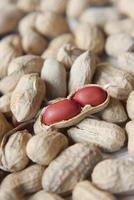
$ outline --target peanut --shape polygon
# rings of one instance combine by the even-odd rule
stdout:
[[[43,65],[41,72],[41,78],[45,81],[47,90],[47,94],[46,94],[48,99],[51,99],[59,97],[65,97],[67,92],[67,74],[64,65],[59,62],[55,59],[51,59],[53,58],[49,59],[46,59]]]
[[[36,113],[39,109],[42,102],[45,96],[45,92],[46,90],[44,82],[39,78],[38,74],[27,74],[29,75],[24,75],[19,81],[15,89],[12,94],[10,107],[11,105],[11,110],[18,122],[22,122],[33,118],[36,114]]]
[[[48,133],[47,132],[43,134],[37,134],[37,135],[32,137],[27,144],[26,151],[27,149],[27,154],[28,156],[32,161],[45,166],[50,164],[52,160],[54,160],[58,154],[68,146],[68,141],[66,137],[62,134],[58,132],[54,131]],[[37,152],[38,150],[38,154]]]
[[[98,164],[94,169],[92,175],[92,180],[95,185],[100,188],[106,190],[115,194],[134,194],[134,184],[133,186],[134,179],[133,181],[134,168],[133,161],[129,160],[117,159],[106,159]]]
[[[100,151],[94,146],[86,144],[76,144],[64,150],[54,161],[51,162],[51,163],[45,171],[43,175],[42,181],[42,185],[45,190],[51,192],[55,192],[61,194],[70,192],[75,186],[79,181],[85,179],[91,172],[91,171],[96,164],[100,161],[101,157]]]
[[[105,151],[110,152],[118,151],[124,144],[126,138],[125,136],[125,132],[122,128],[117,125],[103,121],[92,119],[87,118],[82,121],[74,127],[71,128],[67,131],[69,136],[76,142],[87,143],[92,143],[99,146],[100,147]]]
[[[87,181],[81,181],[83,182],[79,182],[74,189],[73,194],[73,200],[79,200],[81,198],[84,200],[92,199],[93,200],[98,200],[98,197],[101,200],[116,200],[116,198],[111,194],[105,191],[101,190],[100,190],[94,186],[91,182]]]

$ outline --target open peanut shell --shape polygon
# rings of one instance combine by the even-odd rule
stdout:
[[[56,129],[69,127],[74,125],[78,123],[82,120],[90,115],[98,112],[102,110],[108,105],[110,98],[109,94],[107,92],[107,97],[105,101],[101,104],[97,106],[85,105],[87,106],[82,107],[81,112],[79,114],[72,118],[68,120],[64,120],[60,122],[55,123],[49,126],[42,123],[42,116],[45,111],[47,107],[43,108],[41,112],[34,125],[34,131],[36,134],[45,132],[43,131],[46,130],[51,130]],[[92,86],[96,86],[101,88],[105,90],[104,88],[98,85],[94,84],[87,84],[89,85],[85,85],[79,88],[68,95],[67,99],[71,99],[78,90],[87,87]],[[55,101],[56,102],[59,100]]]

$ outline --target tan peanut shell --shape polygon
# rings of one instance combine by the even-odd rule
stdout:
[[[25,16],[19,21],[18,28],[19,33],[23,36],[26,35],[29,30],[34,29],[35,29],[35,21],[38,14],[38,12],[32,12],[30,13]]]
[[[6,119],[2,113],[0,113],[0,145],[4,136],[8,131],[12,129],[12,126],[11,125]]]
[[[76,0],[69,0],[68,4],[67,5],[67,12],[66,10],[67,14],[67,17],[70,18],[78,18],[89,5],[90,4],[90,0],[83,0],[78,3],[78,1]]]
[[[107,34],[109,35],[121,33],[127,33],[131,35],[133,34],[134,28],[134,21],[132,19],[128,18],[123,18],[125,19],[119,19],[112,21],[108,21],[105,25],[104,29]]]
[[[12,134],[6,134],[2,141],[1,145],[0,154],[0,168],[6,171],[13,172],[19,171],[25,168],[29,162],[29,159],[26,154],[26,147],[28,140],[32,137],[30,133],[26,130],[22,130],[24,131],[18,131]]]
[[[134,194],[134,184],[133,186],[134,178],[134,162],[130,160],[120,159],[106,159],[95,166],[95,167],[92,174],[92,180],[95,185],[101,189],[103,189],[115,194]]]
[[[10,103],[12,93],[8,93],[6,94],[1,97],[0,98],[0,112],[6,114],[8,116],[11,114]]]
[[[84,52],[80,49],[79,49],[73,45],[72,45],[68,43],[69,44],[64,44],[59,50],[57,54],[57,60],[62,63],[63,63],[67,70],[69,70],[72,66],[74,62],[77,58],[78,57]]]
[[[58,195],[54,193],[49,193],[44,190],[40,190],[40,191],[36,193],[29,198],[27,199],[30,200],[44,200],[42,199],[47,200],[63,200],[63,198],[62,198]]]
[[[115,123],[122,123],[127,121],[128,117],[126,112],[123,106],[122,102],[117,99],[113,98],[111,98],[110,101],[109,105],[103,110],[99,113],[99,115],[101,118],[102,119],[108,122]]]
[[[129,118],[133,120],[134,118],[134,91],[132,91],[129,95],[127,100],[127,104],[126,107]]]
[[[97,60],[95,55],[89,51],[85,51],[87,52],[82,53],[74,62],[71,68],[69,76],[68,88],[69,92],[71,92],[79,88],[80,87],[91,83],[93,76],[94,75],[97,63]]]
[[[128,149],[128,152],[130,156],[134,159],[134,147],[133,149],[134,143],[134,121],[129,121],[126,125],[126,129],[128,140],[128,147],[127,145]]]
[[[15,58],[22,55],[21,39],[20,36],[16,35],[11,35],[9,36],[8,36],[1,40],[0,45],[0,78],[2,78],[6,76],[7,75],[8,67],[9,63]]]
[[[46,125],[41,122],[42,115],[45,111],[47,107],[44,107],[41,112],[34,125],[34,130],[36,134],[41,133],[42,133],[46,130],[56,129],[61,128],[69,127],[78,123],[87,117],[91,114],[96,113],[104,109],[109,103],[110,97],[108,93],[107,95],[107,99],[102,104],[95,107],[90,106],[92,105],[87,105],[82,108],[81,113],[80,113],[76,116],[68,120],[66,120],[59,122],[53,124],[49,126]],[[78,91],[76,90],[70,94],[67,98],[69,99]],[[92,86],[92,84],[88,84],[90,85],[86,85],[82,87],[80,88],[82,88],[90,86]],[[61,100],[60,98],[59,101]],[[80,89],[79,87],[78,89]]]
[[[4,6],[6,5],[0,6],[0,14],[1,12],[0,17],[1,15],[0,20],[0,35],[6,34],[11,32],[16,28],[17,24],[23,15],[23,12],[16,7],[16,6],[12,4],[7,4],[9,5]]]
[[[64,44],[68,43],[74,45],[74,38],[72,34],[70,33],[64,33],[57,37],[52,40],[51,41],[49,44],[49,46],[44,52],[42,55],[42,58],[46,59],[47,58],[57,58],[57,55],[59,50]]]
[[[26,12],[26,13],[38,10],[40,5],[40,0],[19,0],[17,4],[17,7],[24,12]]]
[[[20,194],[21,193],[15,190],[11,191],[13,192],[8,191],[5,189],[1,191],[0,192],[0,200],[25,200],[24,196]]]
[[[41,181],[42,175],[44,171],[44,167],[39,165],[34,164],[19,172],[17,172],[10,174],[2,181],[0,191],[7,191],[12,193],[15,190],[19,192],[20,192],[20,190],[22,195],[26,195],[31,194],[38,191],[42,188],[41,183]]]
[[[52,160],[54,160],[59,153],[65,149],[68,145],[68,141],[66,137],[66,136],[59,132],[53,131],[49,133],[48,134],[46,130],[46,134],[44,131],[44,134],[38,134],[32,137],[27,144],[26,150],[27,152],[28,157],[34,162],[39,164],[42,165],[46,166],[50,164]]]
[[[129,17],[133,19],[134,19],[134,1],[132,0],[121,0],[117,1],[118,8],[121,13],[128,16]]]
[[[118,13],[116,8],[112,7],[90,7],[88,8],[84,11],[80,17],[80,21],[84,23],[89,23],[93,25],[98,25],[96,26],[104,27],[106,23],[110,23],[112,20],[112,22],[119,19],[119,13]]]
[[[87,118],[88,119],[85,119],[78,124],[76,124],[76,126],[71,128],[67,131],[69,136],[73,139],[74,142],[87,143],[92,143],[98,146],[104,150],[104,151],[111,152],[117,151],[124,145],[126,137],[125,136],[125,131],[119,126],[115,124],[103,121],[100,120]]]
[[[134,52],[125,52],[127,53],[120,54],[118,57],[118,66],[119,68],[128,72],[133,75],[134,75]]]
[[[55,0],[57,1],[53,0],[45,1],[46,0],[41,0],[40,6],[40,10],[44,11],[42,12],[50,11],[55,12],[60,14],[64,14],[66,10],[66,5],[67,7],[68,0]]]
[[[103,190],[101,190],[94,186],[91,182],[87,181],[82,181],[78,183],[74,189],[73,194],[73,198],[71,199],[76,200],[80,200],[78,199],[87,200],[89,199],[94,200],[116,200],[116,198],[111,194]]]
[[[47,39],[46,39],[41,35],[37,32],[31,29],[32,30],[28,30],[24,36],[22,38],[22,45],[24,52],[28,54],[41,55],[47,47],[48,45]]]
[[[53,12],[48,11],[44,13],[41,13],[37,16],[35,24],[36,30],[37,28],[37,31],[44,35],[44,36],[49,37],[51,38],[56,37],[64,33],[69,32],[69,27],[66,20],[65,20],[63,16]],[[42,25],[43,23],[43,27]]]
[[[12,60],[9,64],[8,69],[8,75],[14,72],[15,71],[25,68],[30,71],[31,74],[33,68],[35,71],[32,72],[40,73],[44,60],[39,56],[31,55],[23,55],[25,56],[21,56]]]
[[[77,27],[76,27],[74,31],[75,39],[76,44],[78,48],[85,50],[88,50],[93,52],[94,53],[102,53],[102,52],[104,48],[105,40],[103,32],[96,26],[92,25],[88,23],[79,23]]]
[[[134,49],[134,41],[133,36],[132,38],[129,34],[125,33],[116,33],[118,34],[114,34],[109,36],[108,37],[106,41],[105,48],[106,52],[109,56],[113,56],[116,57],[121,54],[129,51],[133,51]]]
[[[115,98],[122,100],[126,100],[128,97],[128,96],[133,89],[134,87],[134,80],[132,75],[125,71],[119,69],[115,67],[108,63],[101,63],[103,64],[99,64],[96,69],[94,79],[94,83],[101,85],[108,91],[109,95]]]
[[[49,99],[53,99],[59,97],[65,97],[67,93],[67,75],[66,70],[63,64],[57,61],[56,59],[52,58],[50,59],[46,59],[43,65],[41,72],[41,76],[42,80],[44,80],[46,84],[47,92],[47,98]]]
[[[43,100],[44,100],[46,91],[45,84],[39,77],[38,74],[32,73],[34,74],[29,74],[25,75],[21,78],[12,94],[10,107],[11,105],[11,110],[15,117],[18,122],[21,122],[32,119],[36,114],[40,107]]]
[[[76,144],[71,146],[65,150],[53,161],[51,163],[45,171],[42,178],[42,185],[45,190],[51,192],[55,192],[59,194],[62,194],[70,192],[74,188],[77,183],[78,182],[86,178],[91,172],[93,168],[101,159],[101,154],[98,148],[92,145],[86,144]]]
[[[21,77],[22,79],[23,75],[33,73],[40,73],[41,71],[42,66],[43,62],[43,61],[41,58],[38,64],[38,62],[33,63],[35,62],[29,61],[33,58],[32,57],[28,58],[28,54],[26,57],[20,57],[16,60],[13,60],[15,68],[13,68],[17,71],[15,71],[13,72],[7,76],[0,80],[0,91],[5,94],[13,91],[15,88]],[[18,70],[15,69],[18,68],[20,69]]]

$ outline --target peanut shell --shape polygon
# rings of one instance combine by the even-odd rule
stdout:
[[[45,1],[46,0],[41,0],[40,6],[40,10],[45,11],[43,12],[50,11],[55,12],[60,14],[64,14],[66,10],[66,5],[67,7],[68,0],[56,0],[58,1],[53,0]]]
[[[104,27],[106,23],[108,23],[112,21],[112,22],[119,19],[119,13],[118,13],[116,8],[112,7],[90,7],[88,8],[84,11],[80,17],[80,21],[84,23],[90,23],[90,24],[99,26],[103,28]]]
[[[50,162],[56,158],[56,156],[68,146],[68,141],[66,137],[67,136],[65,136],[59,132],[54,131],[49,133],[48,134],[46,130],[46,134],[44,131],[44,134],[38,134],[32,137],[27,144],[26,150],[27,152],[28,157],[34,162],[39,164],[42,165],[46,166],[50,164]]]
[[[127,104],[126,107],[129,118],[133,120],[134,118],[134,110],[133,106],[134,98],[134,91],[132,91],[129,95],[127,100]]]
[[[31,29],[32,30],[28,30],[26,34],[22,37],[22,45],[24,52],[28,54],[41,55],[44,51],[47,48],[48,44],[47,40],[41,35],[37,32]]]
[[[43,108],[36,121],[34,125],[34,131],[36,134],[41,133],[42,133],[46,130],[56,129],[61,128],[69,127],[78,123],[87,117],[91,114],[96,113],[104,109],[108,104],[110,99],[109,95],[107,95],[107,99],[102,104],[95,107],[90,106],[92,105],[87,105],[82,108],[81,113],[74,117],[68,120],[64,120],[60,122],[55,123],[49,126],[46,125],[42,123],[41,118],[42,120],[42,114],[46,111],[44,110],[48,107]],[[78,91],[76,90],[70,94],[67,98],[69,99]],[[92,86],[92,84],[88,85],[86,85],[80,88],[89,87],[87,86]],[[59,101],[61,100],[60,98]],[[79,87],[78,89],[80,89]]]
[[[84,52],[80,49],[79,49],[76,47],[68,43],[69,44],[64,44],[59,50],[57,54],[57,60],[62,63],[63,63],[67,70],[69,70],[72,66],[74,62],[77,58],[78,57]]]
[[[32,73],[34,74],[29,74],[25,75],[21,78],[12,94],[10,107],[11,105],[11,110],[15,117],[18,122],[21,122],[32,119],[35,116],[41,105],[41,104],[45,97],[45,94],[46,90],[44,82],[39,78],[38,74]]]
[[[49,193],[44,190],[42,190],[33,195],[29,198],[27,199],[30,200],[40,200],[44,199],[49,200],[63,200],[63,198],[62,198],[58,195],[54,193]]]
[[[57,58],[57,54],[59,50],[63,45],[67,43],[72,44],[74,44],[74,38],[72,34],[70,33],[67,33],[63,34],[57,37],[52,40],[51,41],[49,44],[49,46],[44,52],[42,55],[42,58],[46,59],[47,58]]]
[[[125,33],[132,35],[134,30],[134,22],[133,20],[129,18],[124,18],[126,19],[120,19],[112,21],[108,21],[105,25],[104,29],[107,34],[112,35],[112,34]]]
[[[88,50],[93,52],[94,53],[98,53],[98,54],[103,52],[104,49],[105,39],[103,32],[96,26],[92,25],[88,23],[79,23],[75,30],[74,29],[75,40],[77,47],[84,50]]]
[[[12,35],[8,36],[1,40],[0,45],[0,78],[2,78],[6,76],[7,75],[8,67],[9,63],[15,58],[22,55],[21,38],[17,35]]]
[[[17,172],[10,174],[2,181],[0,190],[5,192],[7,191],[11,193],[15,190],[19,192],[21,191],[21,194],[26,195],[31,194],[38,191],[42,188],[41,183],[41,181],[42,175],[44,171],[44,167],[43,167],[39,165],[34,164],[19,172]]]
[[[95,119],[91,119],[87,118],[82,121],[74,127],[71,128],[67,131],[69,136],[73,139],[74,142],[87,143],[92,143],[98,146],[104,150],[104,151],[111,152],[118,151],[123,145],[124,147],[125,140],[126,138],[124,129],[115,124]]]
[[[122,102],[117,99],[113,98],[111,98],[110,101],[109,105],[103,110],[99,113],[99,115],[101,118],[102,119],[108,122],[117,123],[122,123],[127,121],[128,117],[126,112],[123,106]]]
[[[94,186],[91,182],[87,181],[82,181],[78,183],[74,189],[73,194],[73,200],[78,200],[82,198],[82,200],[86,200],[90,199],[94,200],[98,200],[98,197],[101,200],[116,200],[116,198],[111,194],[105,191],[99,189]]]
[[[9,64],[8,69],[8,75],[14,72],[15,71],[19,70],[23,68],[26,68],[26,70],[29,70],[31,74],[31,72],[33,72],[40,73],[41,71],[41,70],[43,63],[43,59],[41,57],[33,55],[23,55],[25,56],[21,56],[12,60]]]
[[[111,35],[107,38],[105,46],[106,53],[110,56],[116,57],[121,54],[129,51],[132,52],[130,51],[134,51],[134,41],[133,36],[132,38],[129,34],[125,33],[119,33]]]
[[[35,21],[38,14],[38,12],[32,12],[28,14],[21,19],[18,25],[18,29],[19,33],[23,36],[26,35],[29,30],[33,29],[34,31],[35,27]]]
[[[51,38],[56,37],[64,33],[69,32],[69,27],[67,23],[67,22],[62,15],[57,14],[53,12],[48,11],[44,13],[41,13],[37,16],[35,24],[36,30],[37,28],[37,31],[44,35],[44,36],[49,37]],[[43,23],[43,27],[42,25]]]
[[[85,179],[91,172],[93,168],[101,159],[101,155],[99,150],[94,146],[86,144],[76,144],[64,150],[54,161],[51,162],[51,163],[45,171],[42,178],[42,185],[45,190],[51,192],[55,192],[59,194],[62,194],[70,192],[75,186],[79,181]]]
[[[94,79],[94,83],[101,85],[101,86],[105,87],[105,88],[109,94],[110,95],[114,98],[116,98],[121,100],[125,100],[129,97],[128,96],[133,89],[134,87],[134,80],[132,75],[125,71],[119,69],[115,67],[108,63],[101,63],[103,64],[99,64],[96,69]]]
[[[26,13],[38,10],[40,5],[40,0],[19,0],[17,4],[18,8],[24,12],[26,12]]]
[[[126,130],[128,138],[128,152],[130,156],[134,159],[134,147],[133,149],[134,141],[134,134],[133,129],[134,131],[134,121],[129,121],[126,125]]]
[[[95,72],[97,61],[96,56],[92,53],[89,51],[85,51],[87,52],[82,53],[74,62],[72,66],[70,71],[69,78],[68,88],[69,92],[73,91],[80,87],[91,83],[93,76]]]
[[[28,140],[32,137],[30,133],[26,130],[22,130],[24,131],[19,131],[12,134],[13,135],[8,135],[6,134],[2,141],[0,153],[0,168],[6,171],[13,172],[19,171],[25,168],[29,162],[29,159],[26,154],[26,147]]]
[[[67,92],[67,74],[64,65],[56,60],[57,59],[50,58],[52,59],[46,59],[43,65],[41,72],[41,76],[42,80],[44,80],[46,84],[47,92],[47,98],[49,99],[53,99],[59,97],[65,97]]]
[[[132,52],[125,52],[127,53],[120,54],[118,57],[118,66],[119,68],[128,72],[134,76],[134,53]]]
[[[92,174],[92,180],[95,185],[101,189],[103,189],[115,194],[126,194],[124,195],[130,194],[134,194],[134,184],[133,186],[134,178],[134,162],[130,160],[114,159],[106,159],[95,166],[95,167]]]
[[[1,15],[0,20],[0,35],[3,35],[11,32],[14,31],[14,30],[16,27],[19,21],[23,16],[23,12],[16,7],[16,5],[10,4],[7,5],[5,6],[6,5],[0,6],[0,14],[1,12],[0,17]]]
[[[0,98],[0,112],[6,114],[8,116],[11,114],[10,103],[12,93],[8,93],[6,94],[1,97]]]

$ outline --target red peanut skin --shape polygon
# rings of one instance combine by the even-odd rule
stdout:
[[[79,104],[72,100],[67,99],[63,99],[65,100],[62,100],[48,106],[42,116],[42,123],[48,125],[50,125],[64,120],[68,120],[79,114],[81,112],[81,108]]]
[[[86,87],[78,90],[74,95],[72,99],[78,103],[83,107],[88,104],[88,105],[90,104],[92,106],[97,106],[101,104],[106,100],[107,96],[107,92],[105,91],[101,88],[97,86],[88,86],[90,87]]]

